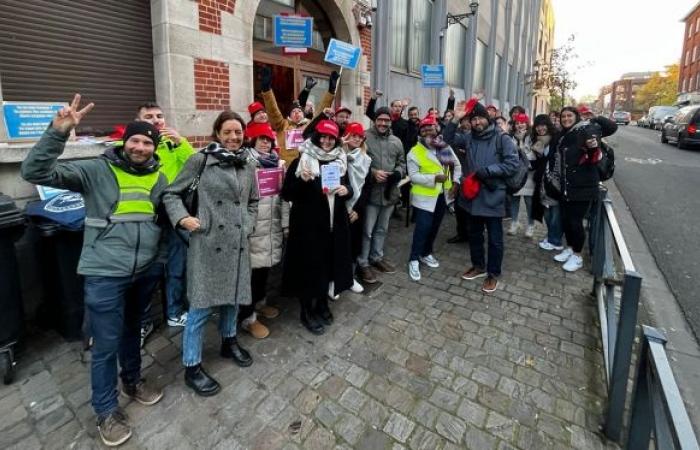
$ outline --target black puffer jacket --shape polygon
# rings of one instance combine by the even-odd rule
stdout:
[[[570,128],[562,130],[556,147],[562,158],[562,178],[563,198],[567,201],[588,201],[594,198],[598,190],[600,177],[597,165],[586,162],[581,162],[586,152],[596,150],[587,148],[585,143],[588,137],[595,134],[599,138],[611,135],[617,131],[617,124],[601,115],[588,121],[580,121]]]

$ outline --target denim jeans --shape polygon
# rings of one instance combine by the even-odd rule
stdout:
[[[469,229],[469,241],[472,265],[477,268],[486,270],[488,274],[494,277],[500,277],[504,251],[502,217],[492,217],[470,216]],[[488,262],[485,261],[484,240],[484,231],[485,227],[488,234]]]
[[[384,256],[384,245],[394,205],[382,206],[369,203],[366,208],[364,220],[362,247],[356,263],[361,267],[367,267],[370,262],[375,262],[381,260]]]
[[[545,208],[544,217],[547,228],[547,241],[551,244],[557,246],[561,246],[562,244],[563,231],[562,227],[560,205],[553,205]]]
[[[185,282],[186,264],[187,246],[181,237],[177,235],[180,230],[169,230],[168,235],[168,257],[166,267],[166,275],[165,286],[167,302],[167,314],[168,318],[178,318],[184,311],[184,300]]]
[[[415,225],[410,256],[410,261],[417,261],[420,257],[427,256],[433,253],[433,245],[446,210],[446,203],[443,195],[439,195],[434,212],[430,212],[419,208],[414,208],[413,216],[415,221]]]
[[[513,222],[517,222],[521,203],[520,199],[522,198],[525,203],[527,214],[527,225],[534,225],[534,220],[532,212],[532,196],[513,196],[511,204],[511,218]]]
[[[121,368],[120,375],[124,384],[133,384],[141,379],[140,328],[142,315],[162,274],[162,265],[154,264],[149,270],[135,276],[117,277],[85,276],[84,291],[85,306],[88,314],[90,331],[93,338],[93,345],[91,351],[91,368],[92,406],[98,417],[108,415],[118,407],[117,379],[118,363]]]
[[[187,321],[183,335],[183,363],[187,368],[201,363],[203,342],[203,334],[206,323],[214,308],[190,308]],[[219,313],[219,329],[220,333],[223,338],[232,337],[236,336],[236,325],[238,305],[223,305],[218,307]]]

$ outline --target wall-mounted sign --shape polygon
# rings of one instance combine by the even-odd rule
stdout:
[[[278,15],[274,17],[273,26],[274,45],[278,47],[297,48],[307,48],[312,46],[313,32],[313,18],[309,17],[290,16]]]
[[[331,39],[326,52],[324,60],[332,64],[335,64],[348,69],[355,70],[358,68],[362,51],[360,47],[356,47],[348,43],[334,39]]]
[[[421,72],[422,84],[424,88],[440,88],[445,87],[446,83],[445,78],[445,66],[441,64],[439,65],[427,65],[423,64],[425,65],[421,65]]]
[[[56,114],[63,107],[68,103],[6,101],[3,104],[3,111],[4,119],[8,140],[21,140],[38,139],[46,129]]]

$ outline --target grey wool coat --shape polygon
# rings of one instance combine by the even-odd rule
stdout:
[[[203,308],[224,305],[251,304],[251,265],[248,239],[255,227],[258,205],[258,195],[254,162],[250,161],[242,168],[222,164],[213,156],[209,154],[198,188],[198,216],[201,228],[191,233],[187,255],[187,296],[192,307]],[[163,201],[173,226],[188,215],[183,203],[183,196],[204,162],[204,154],[198,153],[190,158],[172,184],[166,188]]]

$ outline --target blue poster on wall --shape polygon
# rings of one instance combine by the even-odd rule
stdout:
[[[324,60],[332,64],[335,64],[348,69],[355,70],[358,68],[362,51],[360,47],[356,47],[348,43],[331,38]]]
[[[9,140],[26,139],[36,139],[40,137],[46,129],[53,118],[60,109],[67,105],[63,103],[35,102],[19,102],[7,101],[3,103],[3,110],[4,118],[7,134]]]
[[[446,83],[445,78],[445,66],[441,64],[439,65],[427,65],[423,64],[425,65],[421,65],[421,72],[422,84],[424,88],[440,88],[445,87]]]
[[[313,17],[286,16],[278,15],[274,17],[273,27],[274,45],[278,47],[303,48],[307,48],[312,46],[313,30]]]

